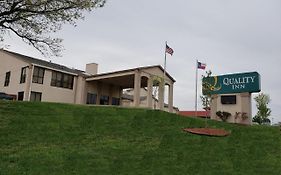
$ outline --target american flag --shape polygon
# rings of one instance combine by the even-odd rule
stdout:
[[[204,63],[202,63],[198,61],[197,64],[197,68],[199,69],[203,69],[203,71],[206,67],[206,64]]]
[[[172,56],[174,51],[172,50],[174,49],[170,48],[166,43],[166,53],[170,54]]]

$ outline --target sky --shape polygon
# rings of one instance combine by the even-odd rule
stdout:
[[[34,57],[52,61],[64,65],[84,70],[85,64],[94,62],[99,64],[99,73],[126,69],[135,67],[164,64],[165,40],[174,51],[173,56],[167,55],[167,71],[176,81],[174,88],[174,104],[181,110],[194,110],[196,59],[207,64],[207,70],[211,70],[214,76],[231,73],[258,71],[261,76],[261,91],[270,95],[271,101],[269,105],[272,111],[271,119],[275,123],[281,121],[281,80],[280,76],[281,58],[281,0],[175,0],[171,1],[165,0],[144,0],[140,1],[134,0],[108,0],[103,8],[96,9],[90,13],[85,13],[85,19],[78,21],[77,26],[64,25],[61,31],[50,35],[59,37],[63,39],[64,50],[61,57],[53,57],[45,58],[36,50],[11,34],[5,38],[5,44],[9,50],[17,52]],[[253,115],[257,114],[254,99],[252,105]],[[199,78],[206,73],[202,70],[199,70]],[[199,80],[198,89],[202,86]],[[251,94],[254,98],[257,93]]]

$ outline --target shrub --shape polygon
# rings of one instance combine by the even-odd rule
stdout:
[[[228,118],[229,117],[231,116],[231,113],[223,111],[217,111],[216,114],[219,118],[220,117],[223,122],[225,122]]]

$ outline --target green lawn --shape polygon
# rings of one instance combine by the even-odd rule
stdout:
[[[201,119],[187,118],[164,112],[141,109],[129,109],[114,107],[101,107],[48,103],[9,102],[0,100],[0,175],[9,175],[17,174],[38,175],[44,174],[49,175],[94,174],[98,175],[107,174],[157,174],[161,175],[188,174],[202,174],[206,175],[211,174],[218,175],[235,174],[248,175],[253,174],[270,175],[281,175],[281,133],[278,127],[258,126],[243,126],[213,121],[208,121],[208,125],[215,128],[224,128],[232,133],[227,137],[213,137],[194,135],[182,131],[183,128],[192,127],[204,127],[205,121]]]

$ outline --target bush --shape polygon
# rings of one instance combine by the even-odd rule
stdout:
[[[228,118],[229,117],[231,116],[231,113],[223,111],[217,111],[216,114],[219,118],[220,117],[223,122],[225,122]]]

